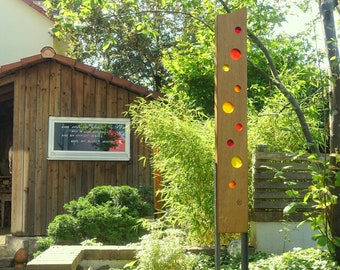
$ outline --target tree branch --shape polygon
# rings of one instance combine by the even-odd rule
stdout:
[[[214,32],[214,29],[207,23],[203,20],[198,17],[195,16],[190,13],[181,11],[167,10],[140,10],[142,11],[135,12],[131,12],[119,14],[111,14],[111,16],[103,16],[106,17],[106,18],[118,16],[120,17],[138,15],[136,14],[151,13],[162,13],[175,14],[179,14],[184,15],[190,17],[199,22],[209,29],[210,31]]]
[[[299,105],[299,104],[294,96],[285,86],[281,81],[273,60],[268,50],[258,37],[252,33],[248,28],[247,30],[247,34],[249,38],[262,52],[267,60],[268,66],[271,72],[271,76],[267,74],[265,76],[268,80],[272,82],[279,90],[288,100],[295,112],[298,118],[303,133],[308,144],[310,150],[321,158],[321,154],[316,144],[313,136],[310,131],[309,125],[308,125],[304,114]],[[219,0],[219,1],[227,13],[231,12],[224,0]],[[261,72],[263,76],[265,72]]]

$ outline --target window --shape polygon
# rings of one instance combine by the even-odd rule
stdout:
[[[49,116],[49,123],[48,159],[53,160],[130,160],[130,120],[126,118],[96,118],[74,117],[59,117]]]

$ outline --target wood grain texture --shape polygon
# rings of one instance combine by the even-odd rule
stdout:
[[[87,194],[89,190],[98,185],[129,185],[136,186],[142,183],[153,187],[152,170],[149,164],[145,168],[138,160],[141,155],[149,155],[148,151],[132,132],[131,161],[60,161],[47,159],[48,145],[48,116],[118,117],[125,117],[122,113],[127,109],[126,105],[137,97],[136,93],[131,92],[105,81],[75,70],[65,65],[52,61],[46,61],[19,70],[10,75],[10,79],[1,79],[0,83],[13,83],[14,108],[13,125],[13,160],[14,166],[13,170],[11,232],[15,235],[25,236],[46,235],[46,230],[49,223],[56,215],[64,213],[63,205],[71,200],[76,199]]]

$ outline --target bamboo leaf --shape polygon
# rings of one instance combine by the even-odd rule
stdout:
[[[286,216],[290,215],[291,213],[295,212],[298,206],[299,205],[295,202],[292,202],[283,209],[283,214]]]

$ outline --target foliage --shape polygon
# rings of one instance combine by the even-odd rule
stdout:
[[[56,243],[69,243],[78,244],[83,241],[89,239],[95,239],[106,244],[124,244],[138,240],[145,232],[139,221],[140,218],[150,215],[152,212],[150,205],[142,201],[138,193],[137,189],[127,186],[114,187],[112,186],[99,186],[92,189],[85,197],[81,197],[77,200],[73,200],[65,205],[66,214],[56,216],[54,220],[48,225],[48,235],[55,240]]]
[[[154,168],[161,171],[163,176],[163,197],[168,211],[167,216],[172,223],[187,227],[195,235],[203,234],[204,242],[212,230],[213,205],[211,196],[213,189],[212,181],[213,177],[213,141],[211,124],[193,108],[201,107],[207,115],[213,115],[213,75],[214,71],[213,54],[213,27],[214,17],[218,14],[232,11],[244,6],[248,7],[248,29],[258,37],[273,58],[273,67],[268,66],[268,60],[256,42],[250,42],[248,48],[249,143],[251,147],[259,143],[267,144],[274,150],[287,150],[294,151],[308,148],[311,142],[307,137],[305,131],[311,129],[313,139],[321,150],[327,150],[328,135],[323,130],[328,125],[326,104],[328,103],[324,89],[328,87],[321,78],[325,77],[314,64],[319,62],[320,54],[313,48],[310,38],[311,29],[306,29],[306,33],[290,36],[280,33],[277,27],[283,22],[288,12],[297,8],[308,9],[308,1],[295,1],[294,6],[273,1],[259,0],[211,1],[207,0],[133,1],[90,0],[84,1],[58,0],[46,2],[51,13],[57,14],[53,31],[54,35],[68,42],[69,54],[77,59],[97,66],[116,75],[168,94],[170,98],[159,102],[151,102],[155,107],[140,103],[129,108],[131,115],[136,119],[134,124],[137,130],[157,153],[152,160]],[[277,91],[282,85],[299,106],[293,107],[286,101],[288,97]],[[298,113],[301,106],[301,116],[306,117],[306,124],[298,122]],[[277,71],[278,77],[273,77],[273,68]]]
[[[43,252],[49,248],[51,246],[55,244],[55,242],[53,238],[49,237],[38,237],[37,240],[37,248],[34,253],[33,256],[34,258],[38,256]]]
[[[324,161],[316,159],[313,155],[309,157],[311,164],[309,167],[312,173],[312,185],[309,186],[308,190],[301,194],[297,190],[290,191],[292,190],[286,191],[287,195],[297,197],[303,198],[302,201],[293,202],[284,208],[284,214],[288,216],[290,214],[296,211],[300,205],[306,205],[312,202],[313,212],[305,212],[306,219],[302,222],[310,221],[311,225],[311,229],[317,233],[312,237],[320,248],[327,246],[331,254],[334,255],[336,246],[340,247],[340,238],[333,235],[332,225],[334,226],[332,222],[333,210],[334,205],[337,203],[337,196],[333,194],[334,184],[334,179],[339,179],[340,174],[334,171],[327,160]]]
[[[289,37],[284,35],[278,35],[277,26],[284,22],[285,17],[290,10],[291,6],[252,0],[242,1],[235,0],[226,2],[222,1],[193,0],[179,1],[112,1],[108,0],[84,1],[58,0],[56,1],[46,1],[50,14],[54,14],[55,20],[54,35],[67,41],[70,55],[88,63],[93,64],[118,76],[129,79],[136,83],[147,85],[154,90],[167,92],[184,92],[189,96],[196,106],[204,108],[206,113],[212,115],[213,111],[214,37],[214,20],[216,15],[234,10],[246,6],[248,10],[248,27],[263,40],[264,44],[269,47],[279,72],[283,68],[290,70],[296,67],[302,67],[315,62],[310,42],[302,36]],[[261,52],[254,44],[250,43],[248,57],[251,64],[248,70],[250,86],[252,90],[248,93],[258,107],[263,105],[262,98],[273,94],[273,86],[257,70],[268,72],[267,63]],[[300,1],[295,5],[299,6],[303,1]]]
[[[172,78],[172,83],[162,90],[169,95],[174,94],[186,96],[193,102],[192,106],[194,107],[202,108],[207,115],[213,115],[214,113],[214,61],[214,53],[213,32],[201,30],[202,33],[196,35],[196,41],[194,44],[190,42],[181,44],[164,53],[163,63]],[[191,57],[186,56],[190,53]]]
[[[340,268],[332,259],[328,251],[317,249],[310,248],[303,250],[298,248],[278,256],[271,256],[266,259],[261,259],[250,263],[249,268],[255,270],[261,269],[266,270],[289,270],[293,269],[296,270],[313,269],[317,270],[320,269],[324,269],[335,270]]]
[[[183,245],[183,232],[171,229],[165,230],[157,229],[151,231],[151,233],[142,237],[141,245],[136,257],[136,260],[125,267],[125,269],[134,269],[138,270],[149,269],[184,269],[207,270],[211,270],[215,269],[215,260],[214,256],[209,256],[202,253],[195,255],[187,253]],[[327,250],[316,249],[312,248],[304,249],[296,248],[288,252],[279,255],[256,252],[249,254],[249,270],[257,270],[261,269],[266,270],[295,270],[316,269],[335,270],[340,268]],[[221,269],[229,270],[242,269],[240,258],[233,258],[227,253],[222,252],[220,260],[221,264]]]
[[[82,246],[101,246],[104,244],[100,242],[99,241],[98,243],[96,238],[91,238],[93,239],[87,239],[82,242],[81,243]]]
[[[89,64],[95,65],[116,75],[130,80],[141,85],[145,85],[158,92],[167,81],[167,72],[161,62],[163,51],[176,45],[178,36],[192,36],[196,28],[193,24],[188,27],[190,14],[186,14],[185,10],[189,3],[181,3],[174,1],[162,1],[158,0],[146,1],[128,1],[98,0],[90,1],[59,0],[55,1],[45,1],[50,14],[55,16],[55,26],[52,34],[68,43],[68,54]],[[193,1],[199,8],[206,1]]]
[[[250,103],[250,111],[248,115],[248,142],[250,149],[254,149],[259,144],[265,144],[273,151],[280,151],[297,152],[304,149],[308,149],[308,145],[302,131],[296,115],[293,110],[282,96],[276,94],[273,98],[265,101],[266,105],[260,111],[256,111]],[[320,92],[315,94],[315,96],[301,99],[301,103],[315,141],[320,150],[327,151],[328,134],[327,123],[322,116],[327,113],[324,107],[327,99],[324,98],[324,93]],[[320,102],[320,100],[324,100],[325,102]]]
[[[184,245],[184,239],[183,232],[173,229],[162,230],[160,229],[153,229],[150,234],[145,235],[141,238],[140,247],[136,255],[137,261],[129,265],[134,266],[137,262],[137,266],[132,268],[138,270],[147,270],[151,269],[156,270],[172,269],[174,270],[181,269],[185,270],[194,269],[202,269],[197,267],[198,263],[198,256],[186,252]]]
[[[136,187],[138,191],[138,193],[143,201],[148,203],[149,205],[153,206],[154,204],[154,188],[152,186],[144,184],[140,184]]]
[[[128,112],[131,117],[131,122],[135,130],[154,151],[151,162],[155,171],[160,171],[162,176],[162,195],[165,205],[166,212],[165,217],[171,224],[186,228],[189,232],[189,238],[196,243],[212,243],[214,234],[214,195],[214,140],[213,123],[211,119],[207,118],[198,110],[190,109],[186,102],[175,97],[164,99],[162,98],[148,102],[143,99],[139,99],[129,106]]]
[[[49,225],[48,228],[48,235],[55,239],[55,242],[60,243],[76,243],[81,242],[78,240],[82,239],[81,234],[78,229],[77,226],[77,219],[73,216],[69,214],[64,214],[60,215],[57,215]]]

